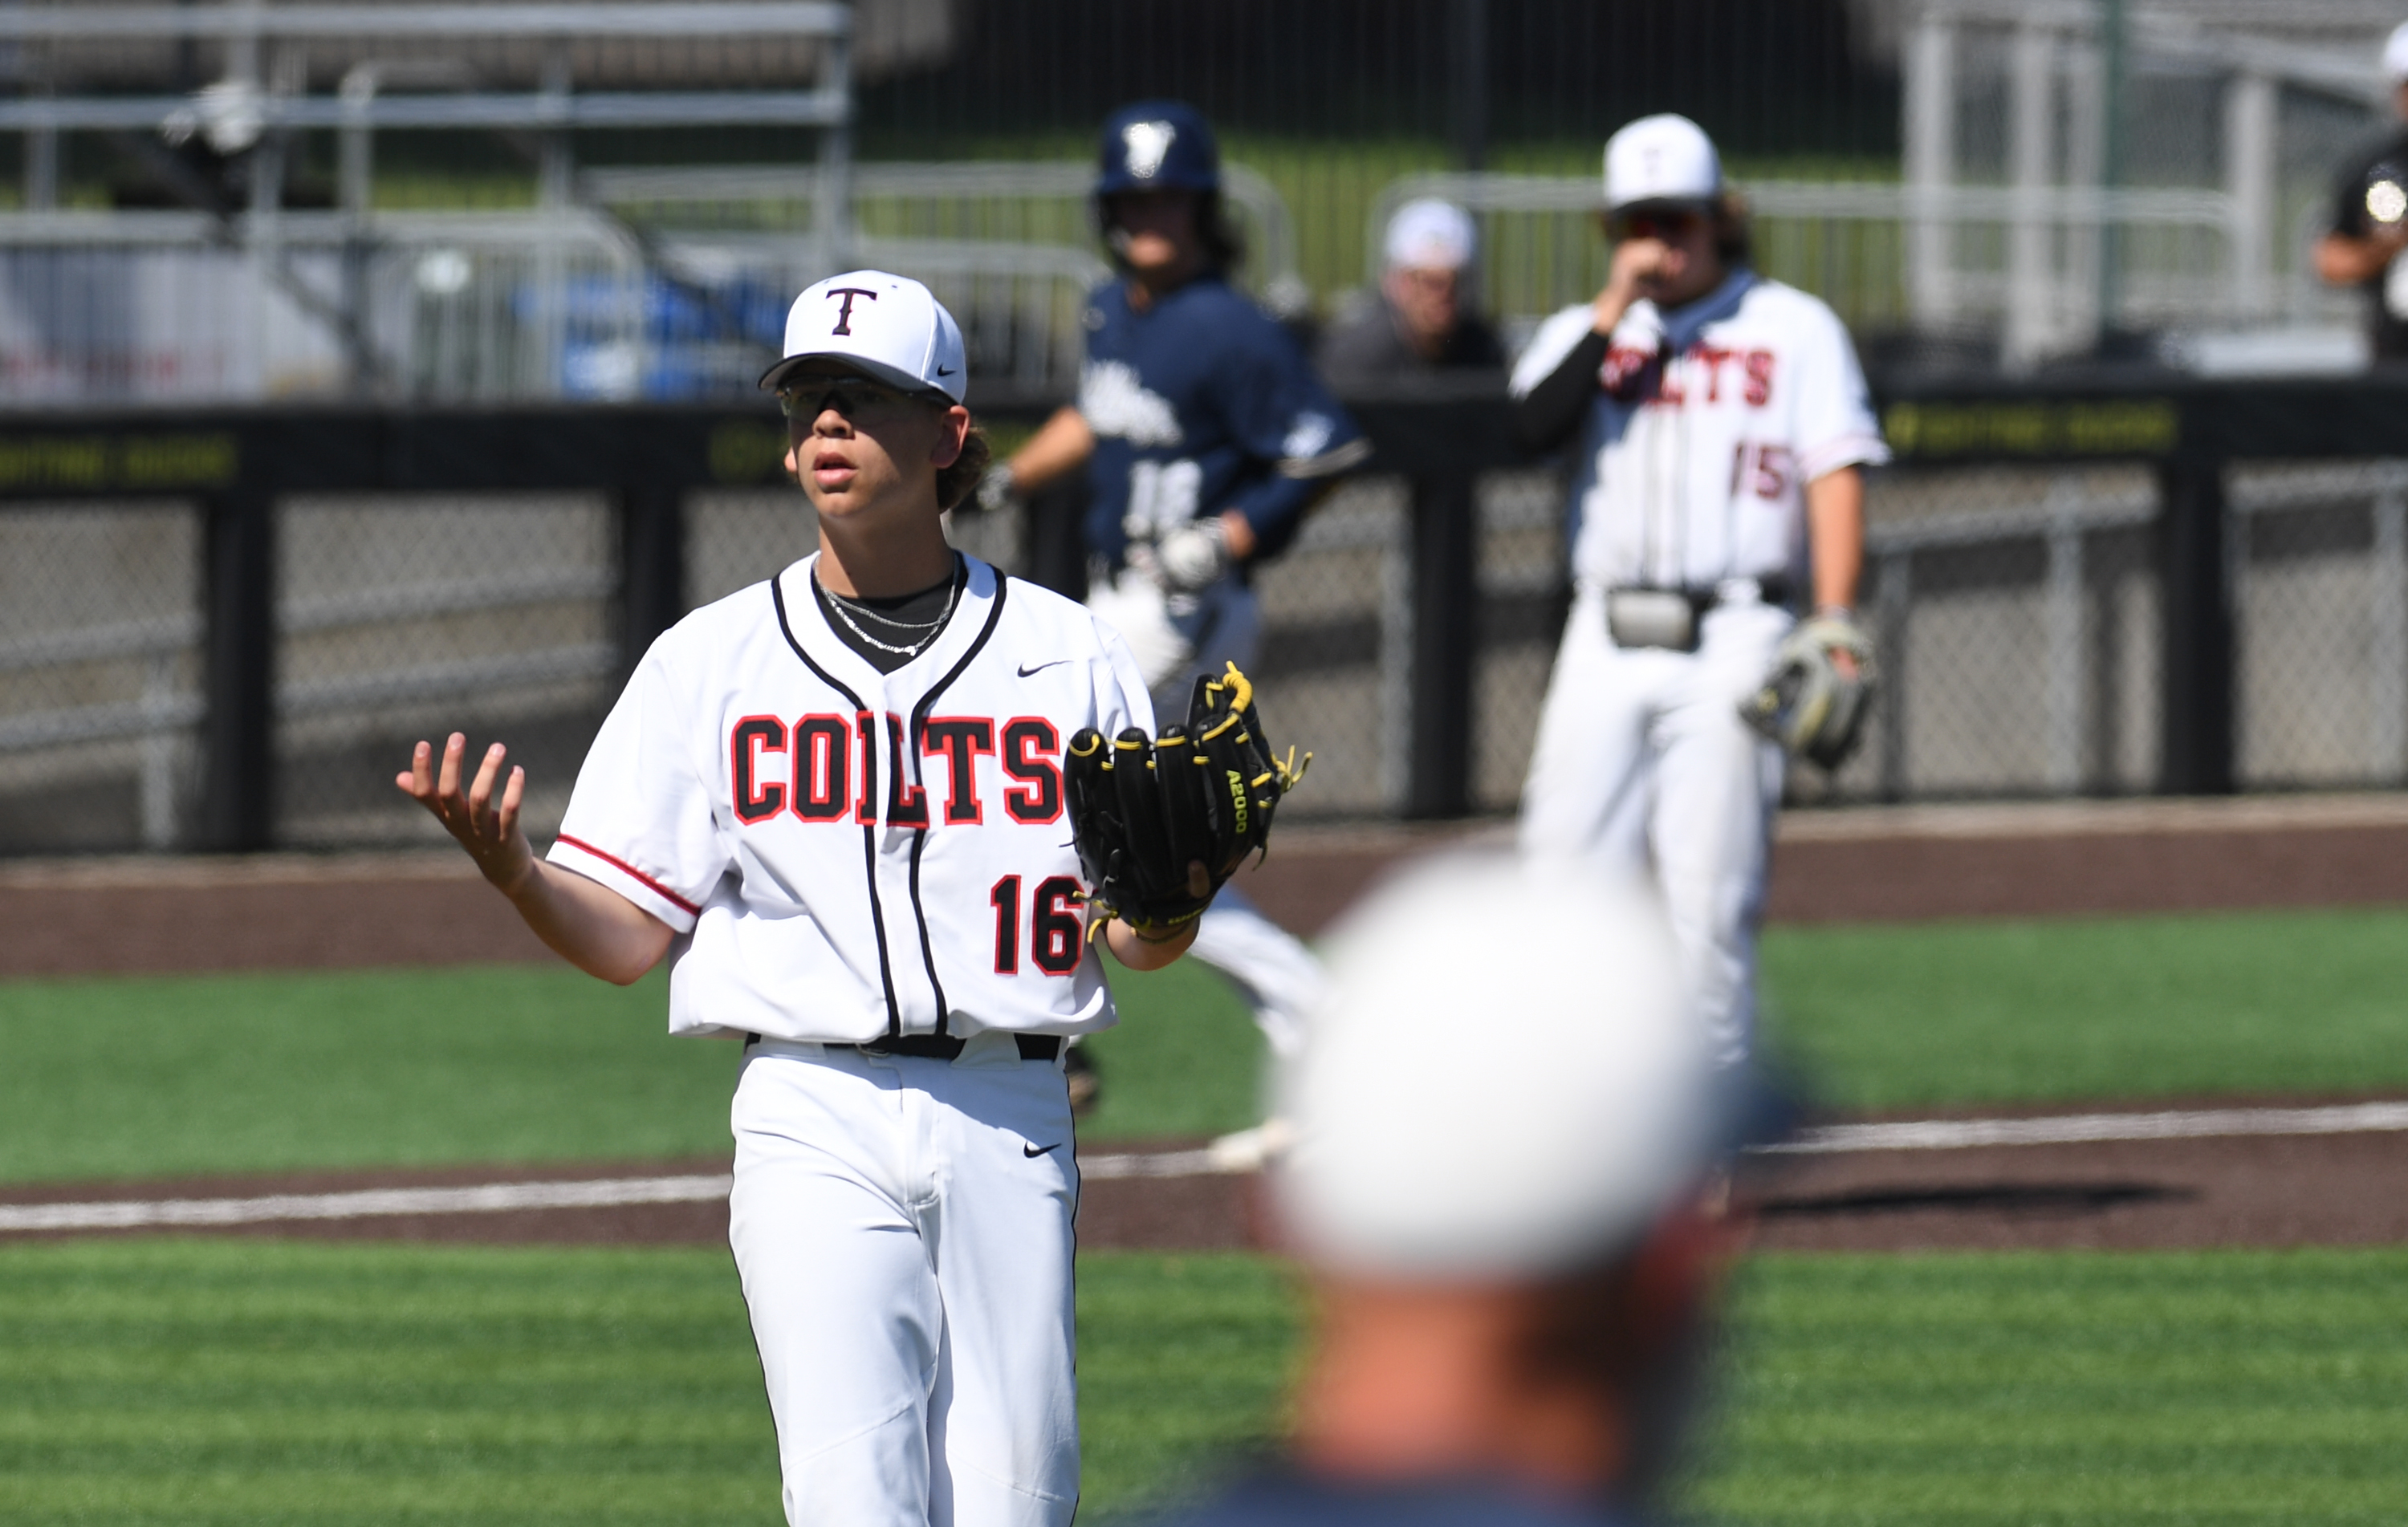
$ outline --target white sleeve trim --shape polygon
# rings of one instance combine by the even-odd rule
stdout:
[[[1839,436],[1799,453],[1799,464],[1801,479],[1809,482],[1848,466],[1883,464],[1891,460],[1891,452],[1883,440],[1874,434],[1850,434]]]
[[[556,838],[545,860],[602,885],[655,917],[681,935],[693,932],[700,907],[640,870],[603,849],[564,834]]]
[[[1276,467],[1280,475],[1288,478],[1307,480],[1338,475],[1354,467],[1369,458],[1374,448],[1369,438],[1358,438],[1315,457],[1282,459]]]

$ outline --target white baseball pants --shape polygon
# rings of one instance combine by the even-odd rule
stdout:
[[[1762,682],[1794,618],[1783,608],[1750,603],[1720,606],[1705,614],[1697,652],[1617,648],[1608,634],[1602,591],[1584,587],[1575,600],[1546,696],[1522,804],[1520,839],[1527,855],[1575,857],[1607,873],[1651,875],[1660,892],[1717,1054],[1727,1064],[1744,1060],[1753,1039],[1756,934],[1783,772],[1780,749],[1741,721],[1737,707]]]
[[[767,1040],[748,1049],[730,1115],[737,1146],[730,1234],[776,1423],[786,1520],[795,1527],[1061,1527],[1071,1520],[1078,1491],[1079,1456],[1073,1363],[1072,1223],[1079,1188],[1067,1093],[1058,1063],[1021,1060],[1008,1034],[978,1036],[954,1063]]]
[[[1088,607],[1117,628],[1128,643],[1153,695],[1158,721],[1184,718],[1197,677],[1219,677],[1232,661],[1242,670],[1252,666],[1259,646],[1261,621],[1258,596],[1242,580],[1229,576],[1197,592],[1168,597],[1148,575],[1126,568],[1114,580],[1095,582]],[[1190,955],[1223,974],[1247,1004],[1273,1053],[1287,1057],[1301,1049],[1305,1020],[1321,997],[1325,977],[1319,961],[1299,940],[1265,916],[1235,885],[1226,885],[1203,918]]]

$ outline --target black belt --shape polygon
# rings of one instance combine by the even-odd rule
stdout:
[[[1727,580],[1756,583],[1759,602],[1767,606],[1784,607],[1788,605],[1793,592],[1791,581],[1786,577],[1775,575]],[[1726,603],[1721,583],[1663,590],[1658,592],[1678,593],[1686,598],[1697,612],[1702,614]],[[1633,588],[1650,588],[1646,585],[1628,585]]]
[[[935,1059],[949,1062],[958,1059],[968,1042],[958,1036],[925,1034],[883,1036],[867,1043],[824,1042],[824,1049],[855,1050],[865,1054]],[[1059,1057],[1063,1043],[1061,1035],[1014,1033],[1013,1036],[1021,1060],[1053,1062]],[[745,1038],[748,1045],[759,1044],[764,1036],[750,1032]]]

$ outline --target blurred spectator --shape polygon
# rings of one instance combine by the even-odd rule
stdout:
[[[1359,299],[1331,323],[1316,351],[1316,364],[1326,380],[1342,387],[1450,367],[1502,367],[1505,355],[1494,331],[1469,307],[1477,251],[1477,230],[1464,209],[1443,200],[1426,198],[1406,203],[1389,221],[1383,246],[1384,269],[1378,296]]]
[[[2408,129],[2395,128],[2379,147],[2352,158],[2339,178],[2330,229],[2317,240],[2314,252],[2316,273],[2329,284],[2358,286],[2367,293],[2372,357],[2378,362],[2408,359],[2408,263],[2399,258],[2408,247]],[[2408,120],[2408,22],[2392,31],[2383,51],[2382,67],[2392,86],[2395,114]]]
[[[1686,997],[1670,926],[1645,893],[1569,864],[1454,855],[1409,873],[1348,920],[1334,938],[1330,997],[1281,1076],[1283,1112],[1295,1132],[1271,1180],[1285,1234],[1311,1276],[1314,1323],[1290,1457],[1186,1519],[1186,1527],[1641,1523],[1672,1463],[1730,1233],[1709,1187],[1727,1138],[1725,1092]]]

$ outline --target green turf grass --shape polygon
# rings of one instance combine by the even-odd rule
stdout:
[[[1851,1107],[1905,1108],[1938,1104],[2128,1098],[2234,1092],[2375,1092],[2408,1088],[2408,909],[2382,908],[1772,930],[1763,941],[1763,966],[1772,1048],[1795,1059],[1822,1100]]]
[[[1695,1497],[1708,1518],[1763,1524],[2029,1527],[2033,1524],[2398,1523],[2408,1486],[2408,1326],[2400,1320],[2408,1250],[1770,1257],[1747,1271],[1733,1342],[1732,1409]]]
[[[558,966],[0,982],[0,1181],[482,1161],[661,1157],[724,1152],[734,1046],[666,1037],[661,979],[621,991]],[[2223,1093],[2400,1092],[2408,1077],[2408,911],[2354,910],[1772,931],[1764,949],[1770,1047],[1796,1061],[1821,1099],[1855,1108]],[[1190,961],[1151,977],[1114,972],[1125,1023],[1091,1042],[1107,1080],[1103,1106],[1082,1133],[1090,1143],[1238,1129],[1254,1120],[1263,1049],[1243,1009],[1218,977]]]
[[[90,1241],[0,1249],[0,1518],[17,1527],[65,1523],[293,1524],[722,1523],[780,1520],[773,1437],[732,1265],[724,1252],[466,1249],[230,1240]],[[1104,1513],[1188,1477],[1200,1457],[1259,1434],[1272,1422],[1294,1324],[1283,1277],[1255,1258],[1098,1255],[1081,1260],[1087,1506]]]
[[[0,1181],[467,1162],[658,1158],[729,1151],[726,1108],[739,1051],[730,1043],[667,1037],[664,978],[622,990],[558,965],[0,982]],[[1252,1122],[1260,1045],[1251,1021],[1224,983],[1197,966],[1145,977],[1114,972],[1126,1004],[1126,1029],[1093,1040],[1110,1083],[1087,1138],[1211,1134]]]
[[[1246,1127],[1256,1121],[1265,1047],[1247,1009],[1224,978],[1195,960],[1184,960],[1162,971],[1141,975],[1110,965],[1111,978],[1123,1020],[1120,1026],[1088,1041],[1104,1081],[1100,1105],[1079,1130],[1083,1142],[1171,1135],[1209,1135]]]
[[[726,1103],[739,1051],[733,1044],[667,1039],[664,978],[622,990],[560,966],[494,966],[425,970],[20,981],[0,985],[0,1181],[477,1161],[663,1157],[728,1151]]]
[[[0,1519],[14,1524],[712,1522],[776,1520],[772,1439],[731,1267],[719,1251],[497,1250],[224,1240],[90,1241],[0,1248]],[[1773,1527],[2186,1523],[2396,1521],[2408,1481],[2408,1328],[2397,1317],[2408,1250],[1762,1258],[1742,1274],[1728,1347],[1727,1416],[1708,1432],[1689,1501],[1709,1518]],[[1296,1354],[1297,1298],[1288,1279],[1257,1258],[1092,1253],[1080,1262],[1085,1520],[1108,1519],[1194,1480],[1212,1458],[1273,1434]]]

